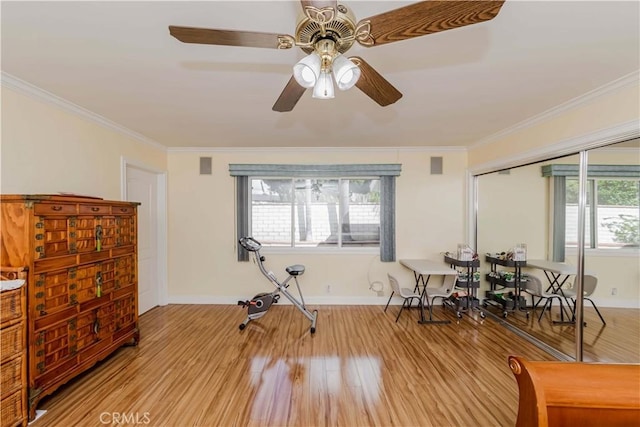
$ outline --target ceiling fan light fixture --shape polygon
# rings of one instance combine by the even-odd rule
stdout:
[[[319,99],[331,99],[335,97],[334,87],[333,80],[331,72],[322,71],[318,80],[314,88],[312,97]]]
[[[293,66],[293,73],[294,77],[300,86],[307,88],[315,87],[321,74],[321,58],[314,52],[313,52],[302,59]]]
[[[357,82],[360,76],[361,72],[360,68],[351,60],[339,54],[333,59],[333,72],[336,82],[336,84],[340,90],[347,90],[353,87]]]

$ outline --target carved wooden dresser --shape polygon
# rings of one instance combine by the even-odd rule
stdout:
[[[43,397],[54,392],[58,387],[88,369],[124,344],[137,344],[139,338],[137,298],[137,203],[105,200],[87,197],[52,195],[2,195],[0,208],[2,264],[11,267],[26,267],[28,271],[27,294],[29,419],[33,418],[37,404]]]

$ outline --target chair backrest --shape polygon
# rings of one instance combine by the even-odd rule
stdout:
[[[402,293],[398,282],[396,278],[390,274],[389,273],[387,274],[390,285],[393,292],[399,294],[397,295],[402,295]]]
[[[447,293],[446,297],[448,297],[452,295],[455,289],[455,286],[458,276],[454,274],[449,274],[444,276],[442,287],[443,293]]]
[[[426,287],[426,294],[428,297],[433,299],[438,298],[447,298],[451,296],[455,290],[455,286],[457,278],[457,274],[445,274],[442,283],[439,287]]]
[[[590,275],[585,275],[584,278],[583,288],[584,296],[588,297],[592,295],[596,288],[597,284],[597,277]]]
[[[530,294],[539,297],[543,297],[542,281],[536,276],[529,274],[525,282],[525,291]]]

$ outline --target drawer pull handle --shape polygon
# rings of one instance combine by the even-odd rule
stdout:
[[[95,230],[96,245],[96,249],[98,252],[101,251],[102,247],[103,229],[104,228],[100,225],[96,225]]]
[[[126,212],[129,210],[126,208],[120,208],[121,212]]]
[[[54,211],[60,211],[62,210],[62,206],[59,206],[55,205],[50,208]]]
[[[93,207],[90,209],[94,212],[98,212],[100,209],[97,207]]]

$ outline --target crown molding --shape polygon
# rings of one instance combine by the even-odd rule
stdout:
[[[640,70],[635,71],[579,96],[536,115],[532,117],[486,137],[469,146],[470,150],[489,144],[504,137],[556,117],[566,112],[587,104],[595,99],[602,97],[631,86],[637,85],[640,80]]]
[[[355,153],[372,152],[390,153],[405,152],[468,152],[467,146],[401,146],[399,147],[170,147],[166,150],[170,153],[186,152],[195,153],[260,153],[289,152],[294,151],[304,153],[340,153],[351,152]]]
[[[2,71],[0,82],[1,86],[8,88],[36,100],[50,104],[108,129],[120,133],[140,142],[144,143],[166,152],[167,147],[155,141],[95,113],[82,107],[34,85]]]
[[[559,141],[555,143],[511,156],[488,162],[469,168],[469,172],[473,175],[483,174],[520,166],[545,160],[552,158],[575,154],[581,151],[593,149],[620,142],[640,137],[640,121],[636,120],[631,120],[617,125],[574,137]]]
[[[101,126],[120,133],[161,150],[171,152],[251,153],[276,152],[289,152],[293,151],[307,153],[338,152],[353,152],[357,153],[372,152],[467,152],[467,146],[429,146],[377,147],[167,147],[155,141],[80,106],[51,93],[34,85],[2,71],[0,82],[2,86],[8,88],[42,102],[46,102],[71,113],[93,122]]]

